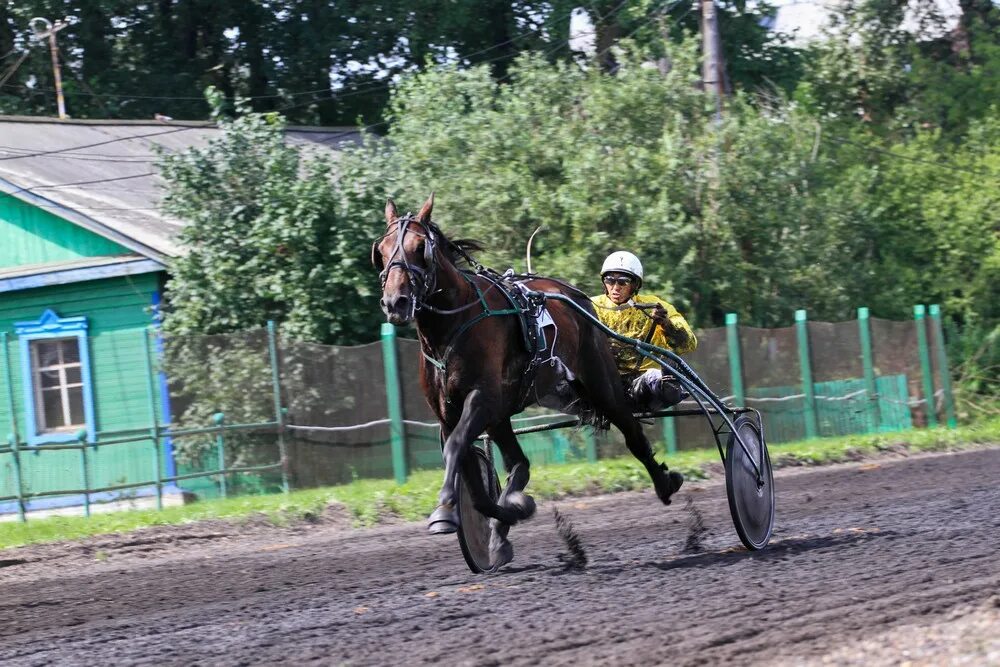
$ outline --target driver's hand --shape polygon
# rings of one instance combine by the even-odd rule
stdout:
[[[653,310],[651,316],[655,323],[666,329],[669,327],[669,318],[667,312],[661,305],[657,304]]]

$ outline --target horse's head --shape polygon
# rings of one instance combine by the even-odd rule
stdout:
[[[383,294],[380,304],[389,322],[399,325],[412,321],[418,308],[434,290],[436,279],[435,245],[436,241],[434,229],[431,224],[431,213],[433,206],[433,193],[423,205],[416,217],[409,213],[400,217],[391,198],[386,202],[385,215],[387,226],[386,233],[372,245],[372,263],[380,273]]]

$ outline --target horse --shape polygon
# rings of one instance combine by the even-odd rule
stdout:
[[[385,231],[372,245],[371,260],[380,277],[382,292],[380,304],[388,322],[398,326],[415,322],[421,351],[420,382],[427,401],[440,423],[445,470],[436,508],[427,521],[431,534],[453,533],[458,527],[456,472],[468,481],[475,509],[491,519],[490,557],[493,571],[513,559],[513,548],[507,537],[510,527],[533,516],[536,502],[524,492],[530,477],[530,464],[515,435],[510,418],[529,405],[539,403],[615,426],[623,433],[628,450],[646,467],[659,500],[668,505],[684,478],[657,461],[620,380],[608,338],[569,305],[553,300],[545,303],[554,328],[546,327],[552,341],[548,363],[537,364],[525,343],[520,318],[510,315],[510,298],[504,295],[495,274],[461,268],[461,264],[480,266],[468,253],[483,249],[474,241],[449,239],[432,220],[433,192],[416,215],[400,215],[392,198],[385,203]],[[497,501],[489,495],[472,452],[473,442],[485,432],[499,448],[508,477]],[[591,299],[577,288],[556,279],[531,275],[520,280],[531,291],[563,294],[594,315]],[[491,315],[506,310],[508,314]]]

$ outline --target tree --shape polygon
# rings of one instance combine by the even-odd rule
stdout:
[[[826,286],[837,268],[834,246],[841,241],[823,216],[817,191],[821,178],[833,172],[815,159],[815,121],[786,107],[762,108],[741,95],[734,100],[722,128],[716,126],[708,100],[697,88],[696,44],[671,49],[672,69],[666,75],[647,65],[653,54],[626,42],[615,75],[524,55],[512,66],[508,83],[497,85],[486,68],[424,72],[401,83],[390,106],[387,142],[374,144],[354,158],[382,174],[370,176],[404,202],[437,190],[439,221],[449,233],[481,239],[489,250],[483,260],[501,267],[511,264],[521,269],[525,242],[535,227],[545,225],[534,246],[535,268],[599,291],[596,269],[609,251],[633,248],[646,262],[648,289],[672,295],[700,326],[720,325],[726,311],[737,310],[749,321],[763,326],[789,320],[794,309],[807,303],[823,316],[847,312],[843,294]],[[718,184],[709,188],[715,158],[720,160]]]
[[[332,186],[330,159],[321,155],[307,157],[285,141],[283,120],[277,115],[249,113],[231,120],[216,112],[222,135],[204,147],[162,157],[161,168],[168,185],[164,206],[166,212],[186,221],[181,238],[188,252],[173,263],[167,290],[170,299],[164,326],[170,334],[218,333],[256,327],[271,319],[283,324],[286,335],[306,341],[348,343],[369,339],[378,319],[377,284],[368,273],[369,246],[378,230],[366,223],[368,212],[378,208],[366,192]],[[211,95],[217,110],[222,105],[219,93]]]

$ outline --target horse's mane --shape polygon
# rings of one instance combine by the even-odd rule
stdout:
[[[474,252],[482,252],[484,248],[481,242],[471,239],[449,239],[440,228],[434,222],[428,222],[427,225],[444,255],[456,266],[463,264],[472,268],[484,269],[469,253]],[[533,274],[514,274],[514,278],[518,280],[539,279],[548,280],[556,283],[578,300],[589,305],[591,301],[589,296],[581,289],[560,279]],[[499,275],[499,274],[486,267],[486,271]]]
[[[482,252],[484,248],[481,242],[471,239],[449,239],[435,222],[428,222],[427,225],[435,237],[438,247],[453,264],[458,265],[463,263],[471,266],[474,260],[469,253],[474,252]]]

